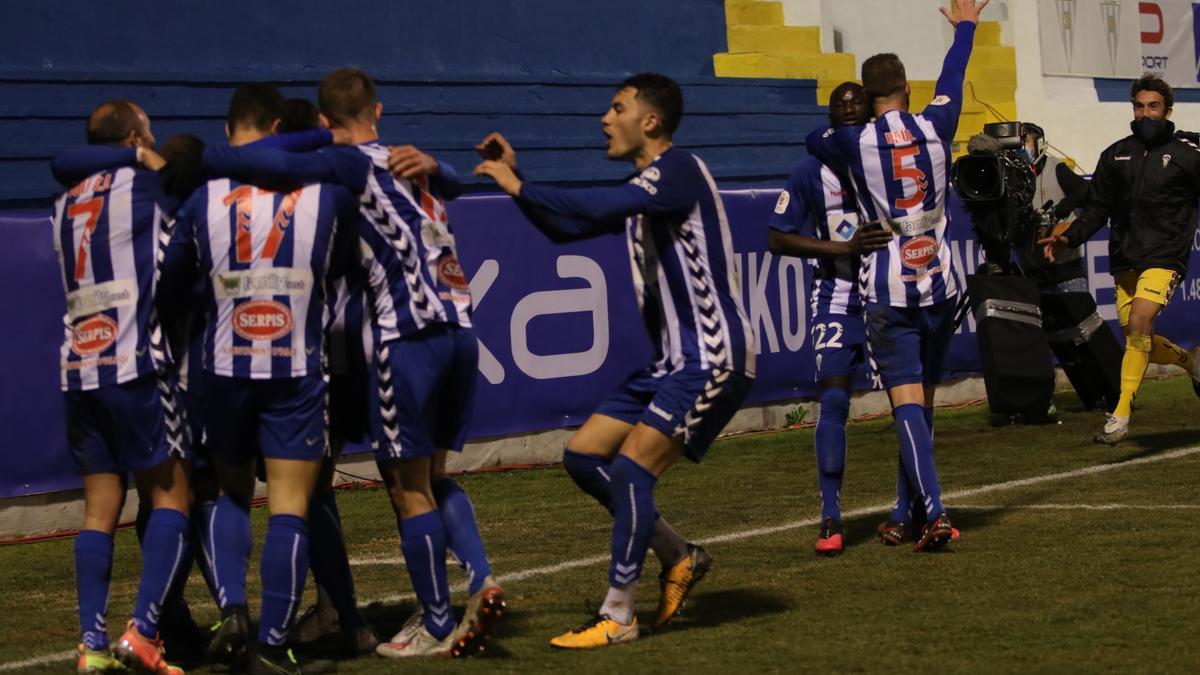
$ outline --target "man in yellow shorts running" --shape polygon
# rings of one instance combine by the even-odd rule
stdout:
[[[1194,387],[1200,396],[1200,364],[1193,354],[1154,332],[1154,322],[1185,273],[1197,223],[1196,205],[1200,195],[1200,149],[1187,135],[1177,134],[1170,118],[1174,97],[1170,86],[1157,77],[1145,76],[1134,82],[1131,93],[1134,116],[1131,135],[1111,145],[1102,154],[1092,179],[1091,198],[1083,214],[1065,233],[1041,240],[1051,261],[1057,252],[1080,245],[1111,219],[1110,268],[1115,278],[1118,316],[1126,337],[1126,348],[1122,362],[1120,399],[1095,442],[1112,445],[1127,437],[1131,406],[1149,363],[1178,365],[1190,373]]]

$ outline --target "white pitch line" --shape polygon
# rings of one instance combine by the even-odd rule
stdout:
[[[945,493],[942,499],[948,502],[1016,488],[1099,474],[1119,469],[1177,459],[1200,453],[1200,445],[1120,462],[1089,466],[1067,471],[1030,477]],[[536,577],[551,575],[568,570],[602,564],[610,560],[610,555],[601,555],[533,568],[498,576],[504,583],[513,583]],[[707,544],[731,542],[794,530],[819,524],[821,518],[810,518],[773,526],[732,532],[700,539],[696,543]],[[14,670],[70,660],[77,652],[72,650],[13,662],[0,664],[0,671]],[[850,519],[892,509],[894,503],[888,502],[844,512],[843,519]],[[392,604],[414,600],[416,596],[410,592],[360,601],[360,607],[375,603]],[[468,586],[462,582],[451,587],[451,592],[463,592]],[[985,507],[965,506],[954,506],[960,509],[976,509]],[[1169,505],[1175,507],[1192,507],[1192,505]],[[1101,508],[1120,505],[1095,505]]]
[[[954,509],[959,511],[966,510],[1060,510],[1064,511],[1075,510],[1100,511],[1131,510],[1200,510],[1200,504],[1164,504],[1158,505],[1148,504],[1066,504],[1046,503],[1042,504],[977,505],[955,505]]]

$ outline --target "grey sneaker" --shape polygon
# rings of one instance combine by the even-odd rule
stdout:
[[[1096,435],[1093,439],[1095,443],[1113,446],[1125,439],[1128,433],[1129,418],[1109,415],[1104,426],[1102,433]]]
[[[455,631],[440,640],[431,635],[423,625],[418,622],[418,629],[402,642],[389,642],[380,644],[376,649],[376,653],[387,658],[425,657],[444,657],[450,655]]]

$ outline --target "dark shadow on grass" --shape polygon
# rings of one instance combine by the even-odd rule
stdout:
[[[699,628],[709,628],[755,617],[786,612],[793,608],[792,604],[779,597],[754,589],[729,589],[707,592],[699,592],[690,596],[683,610],[671,623],[652,634],[670,633]],[[647,616],[645,625],[649,625],[653,617]]]
[[[1193,429],[1162,431],[1145,434],[1135,434],[1130,436],[1127,442],[1138,447],[1137,451],[1116,459],[1111,463],[1117,463],[1156,455],[1166,451],[1175,450],[1200,444],[1200,429]]]

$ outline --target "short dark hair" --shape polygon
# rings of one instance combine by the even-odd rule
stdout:
[[[286,99],[283,105],[281,120],[278,131],[282,133],[313,130],[320,126],[318,107],[309,100],[300,98]]]
[[[131,100],[110,100],[102,103],[95,108],[89,116],[86,133],[87,142],[92,145],[111,145],[123,143],[131,133],[139,130],[140,121],[136,106]]]
[[[893,53],[882,53],[871,56],[863,62],[861,71],[863,86],[869,100],[888,97],[903,91],[907,82],[905,67],[899,57]]]
[[[237,87],[231,100],[227,116],[228,127],[232,130],[240,126],[248,126],[260,131],[270,131],[274,122],[281,118],[284,98],[276,86],[268,83],[246,83]]]
[[[318,88],[318,103],[321,111],[334,125],[341,125],[356,119],[364,118],[372,114],[377,101],[374,84],[367,72],[357,68],[341,68],[331,72],[322,79]]]
[[[636,90],[636,98],[647,104],[660,114],[662,127],[668,136],[672,136],[680,125],[683,114],[683,98],[681,88],[672,78],[656,73],[640,73],[627,78],[618,85],[617,91],[628,88]]]
[[[1174,99],[1172,87],[1166,82],[1158,76],[1147,74],[1134,81],[1131,90],[1131,101],[1135,99],[1138,93],[1145,91],[1157,92],[1163,97],[1165,106],[1168,109],[1173,108]]]

